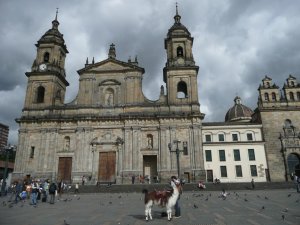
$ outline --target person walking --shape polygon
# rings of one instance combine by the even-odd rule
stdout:
[[[37,196],[39,189],[39,187],[36,181],[34,179],[31,185],[31,202],[34,207],[38,206],[37,205]]]
[[[47,200],[49,192],[49,180],[45,180],[43,186],[43,195],[44,199],[42,199],[42,201],[47,202]]]
[[[175,217],[173,218],[180,218],[181,216],[181,209],[179,203],[180,195],[183,193],[180,193],[178,198],[174,207],[175,209]],[[171,179],[170,183],[173,189],[177,186],[175,185],[181,181],[179,180],[178,180],[176,176],[172,176]]]
[[[55,196],[57,188],[56,184],[53,182],[52,182],[49,187],[50,202],[50,204],[54,204],[55,198]]]
[[[75,192],[73,193],[78,194],[79,192],[79,184],[77,182],[75,185]]]
[[[16,181],[15,186],[15,201],[16,205],[18,203],[18,199],[22,200],[21,197],[21,195],[20,195],[22,192],[22,183],[20,181]]]
[[[300,190],[300,177],[295,174],[296,175],[292,175],[293,178],[292,178],[294,182],[296,189],[296,190],[299,194]]]
[[[58,192],[59,198],[60,200],[64,191],[64,187],[65,185],[62,179],[58,184]]]
[[[254,180],[253,178],[251,181],[251,186],[253,190],[255,189],[255,185]]]

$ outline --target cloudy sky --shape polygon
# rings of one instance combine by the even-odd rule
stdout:
[[[86,58],[95,57],[96,62],[106,59],[109,46],[113,42],[116,46],[118,60],[127,61],[129,57],[138,56],[139,65],[145,69],[143,84],[143,91],[147,98],[154,100],[158,98],[160,87],[163,83],[162,72],[166,59],[164,40],[168,30],[174,24],[175,6],[176,0],[83,0],[47,0],[43,1],[35,0],[12,0],[6,1],[0,0],[0,19],[1,23],[0,36],[0,122],[10,126],[9,142],[13,144],[17,143],[18,126],[14,119],[20,117],[24,101],[27,82],[25,72],[29,71],[36,55],[36,49],[34,45],[45,32],[52,27],[51,22],[55,16],[56,7],[59,8],[58,19],[60,23],[59,30],[64,34],[64,38],[69,51],[66,62],[67,79],[71,85],[67,88],[66,104],[76,97],[78,89],[78,75],[76,71],[84,67]],[[182,23],[188,28],[194,38],[193,54],[196,63],[200,68],[198,77],[199,97],[202,112],[206,114],[204,122],[223,121],[227,111],[233,104],[233,100],[236,95],[242,96],[243,104],[255,109],[258,95],[257,88],[266,74],[277,84],[281,87],[290,73],[300,80],[300,1],[292,0],[177,0]]]

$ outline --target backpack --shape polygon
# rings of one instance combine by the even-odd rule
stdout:
[[[49,188],[49,193],[55,193],[56,189],[56,187],[54,183],[52,183]]]

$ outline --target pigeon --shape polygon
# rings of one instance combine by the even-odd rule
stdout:
[[[288,197],[292,196],[290,195],[292,194],[288,194]]]
[[[287,211],[288,213],[288,208],[286,208],[282,211],[286,213]]]
[[[286,219],[285,218],[285,215],[282,215],[282,220]]]
[[[109,204],[113,204],[112,203],[110,200]]]
[[[199,208],[198,207],[195,203],[193,207],[195,208]]]
[[[268,200],[268,198],[269,197],[265,196],[265,199]]]
[[[118,197],[119,199],[123,197],[121,196]]]
[[[247,202],[248,201],[245,197],[244,201]]]
[[[80,197],[78,197],[77,200],[80,200]]]
[[[71,225],[65,221],[67,220],[64,220],[64,225]]]
[[[263,205],[260,211],[260,212],[264,210],[265,208]]]
[[[208,197],[204,200],[207,201],[208,201]]]

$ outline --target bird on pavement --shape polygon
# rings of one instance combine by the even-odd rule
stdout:
[[[292,196],[290,195],[292,194],[288,194],[288,197]]]
[[[68,224],[66,220],[64,220],[64,225],[70,225],[69,222]]]
[[[262,212],[265,208],[265,206],[262,206],[260,212]]]
[[[193,207],[195,208],[199,208],[198,207],[195,203]]]
[[[286,208],[282,211],[286,213],[287,211],[288,213],[288,208]]]

